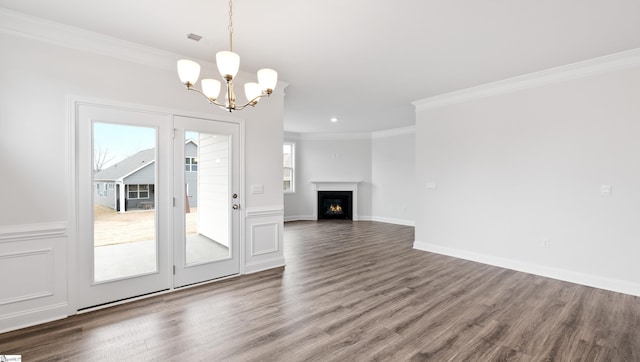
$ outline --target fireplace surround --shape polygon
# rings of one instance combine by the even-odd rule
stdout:
[[[311,201],[313,204],[313,220],[318,220],[318,191],[351,191],[351,220],[358,221],[358,186],[361,181],[335,181],[331,180],[327,181],[322,180],[320,181],[311,181],[312,185],[312,197]]]

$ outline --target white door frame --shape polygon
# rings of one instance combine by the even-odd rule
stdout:
[[[180,116],[198,118],[235,123],[239,125],[239,140],[240,144],[238,157],[240,162],[239,173],[240,188],[244,195],[246,190],[245,183],[245,120],[228,114],[216,114],[216,116],[196,112],[120,102],[110,100],[70,95],[67,99],[67,134],[68,156],[67,171],[69,183],[67,189],[67,208],[69,224],[68,229],[68,243],[67,247],[68,261],[67,273],[68,293],[67,315],[74,315],[78,313],[79,300],[78,295],[78,248],[79,244],[78,237],[78,207],[77,180],[78,174],[77,170],[78,166],[77,158],[78,138],[77,122],[79,106],[85,105],[112,108],[142,112],[162,113],[173,119],[173,116]],[[243,206],[240,210],[240,221],[239,250],[240,266],[239,275],[245,274],[245,256],[246,244],[245,229],[246,217],[245,210]],[[115,304],[119,304],[151,296],[148,295],[98,307],[103,308]],[[169,248],[169,259],[173,260],[173,248]],[[174,291],[173,283],[169,283],[170,287],[168,291],[158,293],[164,293]],[[169,278],[173,277],[171,272]]]

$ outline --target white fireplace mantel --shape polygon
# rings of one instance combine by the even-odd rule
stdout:
[[[318,191],[352,191],[352,221],[358,221],[358,184],[363,181],[351,180],[346,180],[315,181],[311,181],[312,186],[313,220],[318,220]]]

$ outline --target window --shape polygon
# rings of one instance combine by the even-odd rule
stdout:
[[[283,188],[285,192],[294,192],[295,190],[294,170],[295,164],[295,143],[283,143]]]
[[[196,172],[198,167],[198,162],[197,158],[193,157],[186,157],[185,162],[185,170],[188,172]]]
[[[139,191],[138,189],[139,195],[138,199],[139,198],[143,199],[141,198],[148,199],[149,197],[149,185],[138,185]]]
[[[128,192],[128,199],[148,199],[149,197],[149,185],[129,185],[127,186]]]

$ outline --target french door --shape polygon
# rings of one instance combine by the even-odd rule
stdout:
[[[228,123],[176,116],[174,120],[174,164],[179,165],[174,173],[175,202],[174,213],[175,226],[174,233],[174,286],[178,287],[225,276],[239,273],[239,207],[240,203],[239,190],[239,125],[232,123]]]
[[[175,116],[167,114],[80,103],[76,107],[76,152],[78,272],[78,309],[95,306],[238,273],[239,269],[239,211],[233,207],[239,204],[239,124]]]

